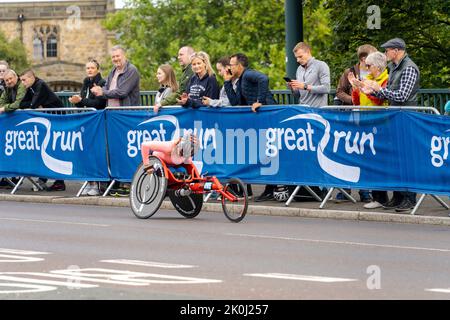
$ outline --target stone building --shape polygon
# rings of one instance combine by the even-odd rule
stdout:
[[[63,1],[52,2],[34,2],[0,3],[0,29],[9,39],[20,38],[27,51],[29,60],[37,76],[43,79],[56,91],[70,90],[77,91],[81,88],[82,81],[86,75],[84,68],[85,64],[89,58],[96,58],[101,64],[106,61],[111,43],[111,39],[114,35],[105,30],[101,24],[107,13],[114,11],[114,0],[93,0]],[[102,70],[104,75],[109,71]]]

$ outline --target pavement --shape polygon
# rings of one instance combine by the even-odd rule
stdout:
[[[405,213],[401,214],[391,210],[378,209],[370,210],[363,207],[364,203],[358,201],[357,203],[347,202],[337,203],[330,199],[326,204],[323,209],[319,209],[320,201],[304,201],[300,202],[294,201],[287,207],[284,202],[273,201],[257,202],[250,200],[247,214],[282,216],[293,216],[313,218],[321,218],[368,221],[439,225],[450,226],[450,211],[441,206],[431,195],[427,195],[415,214]],[[15,194],[11,194],[12,189],[0,189],[0,201],[16,201],[23,202],[69,204],[106,206],[129,207],[129,197],[97,196],[76,196],[83,184],[83,181],[66,181],[66,191],[32,191],[32,185],[26,178],[23,184],[19,187]],[[208,200],[203,206],[202,211],[222,212],[221,203],[215,200]],[[257,185],[252,185],[254,194],[259,195],[263,190],[265,186]],[[174,209],[170,201],[164,199],[161,209]],[[352,196],[359,201],[358,190],[352,190]],[[449,197],[441,196],[442,200],[450,206],[450,201]],[[51,185],[52,179],[46,184]],[[334,191],[333,196],[338,192]]]

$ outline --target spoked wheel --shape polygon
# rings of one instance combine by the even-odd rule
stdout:
[[[180,214],[186,218],[193,218],[197,216],[200,212],[202,208],[203,202],[203,194],[191,194],[187,196],[178,196],[175,190],[169,190],[169,197],[172,203],[175,208]]]
[[[248,205],[248,200],[247,191],[244,185],[240,179],[236,178],[231,178],[226,184],[223,191],[234,199],[229,201],[223,194],[222,197],[222,207],[225,215],[230,221],[235,222],[240,222],[245,216],[247,211]]]
[[[151,175],[144,171],[142,162],[138,167],[133,177],[130,190],[130,202],[131,208],[136,217],[142,219],[146,219],[152,216],[159,209],[164,198],[165,198],[167,186],[167,178],[165,177],[163,164],[161,162],[157,157],[150,156],[149,160],[151,165],[153,165],[154,171]]]

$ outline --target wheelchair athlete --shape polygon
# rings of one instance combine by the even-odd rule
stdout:
[[[192,157],[198,152],[199,146],[199,142],[195,135],[187,133],[183,136],[170,141],[146,141],[141,144],[141,152],[144,168],[144,169],[148,174],[152,174],[155,169],[152,165],[149,164],[149,155],[152,154],[157,156],[175,171],[178,169],[186,170],[182,167],[178,168],[174,168],[171,166],[177,166],[184,163],[188,164],[192,164]]]

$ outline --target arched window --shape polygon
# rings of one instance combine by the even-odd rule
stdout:
[[[57,57],[57,40],[55,35],[52,34],[48,37],[47,42],[46,48],[47,50],[47,57]]]
[[[42,60],[44,57],[43,43],[41,39],[36,34],[33,40],[33,58],[37,60]]]
[[[35,35],[33,39],[33,58],[37,60],[45,59],[50,58],[58,58],[58,29],[56,26],[42,25],[34,27],[34,33]]]

